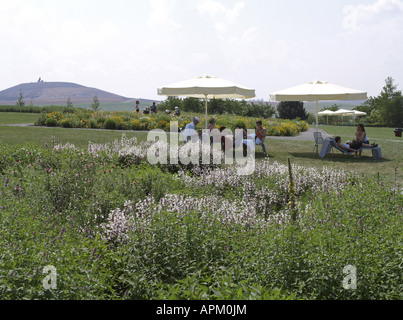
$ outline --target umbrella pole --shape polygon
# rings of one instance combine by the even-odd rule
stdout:
[[[318,130],[318,99],[316,102],[316,126]]]
[[[208,114],[208,106],[207,95],[205,95],[205,127],[207,130],[208,124],[208,118],[207,120]]]

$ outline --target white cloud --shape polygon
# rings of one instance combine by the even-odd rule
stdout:
[[[215,27],[217,31],[225,31],[228,25],[237,23],[239,17],[242,10],[246,5],[242,2],[236,3],[232,9],[228,9],[221,3],[217,1],[211,0],[206,0],[201,3],[198,6],[199,13],[202,15],[206,14],[215,21]]]
[[[148,25],[151,26],[155,24],[160,25],[166,28],[168,27],[173,30],[179,29],[182,26],[172,18],[173,14],[173,10],[171,9],[175,7],[175,2],[171,1],[163,0],[150,0],[151,11],[149,16]]]
[[[378,24],[391,19],[397,18],[401,19],[401,15],[403,12],[403,2],[399,0],[378,0],[372,4],[364,5],[359,5],[355,6],[351,5],[343,7],[343,13],[345,16],[343,22],[343,27],[348,30],[355,30],[373,24]]]

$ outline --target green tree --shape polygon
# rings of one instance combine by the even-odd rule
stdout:
[[[17,101],[16,106],[20,107],[24,107],[25,105],[25,101],[24,101],[22,92],[20,89],[20,92],[19,97]]]
[[[204,111],[204,104],[201,99],[196,98],[192,98],[188,97],[183,100],[183,110],[186,112],[192,112],[199,113]]]
[[[274,116],[276,112],[276,109],[270,104],[266,102],[260,102],[256,103],[252,102],[251,103],[247,105],[246,112],[243,114],[244,116],[262,118],[270,118]]]
[[[301,101],[281,101],[277,107],[278,117],[281,119],[289,119],[291,120],[297,118],[301,118],[299,119],[304,120],[308,119],[308,114],[304,107],[304,103]]]
[[[391,125],[389,126],[399,125],[403,123],[403,98],[401,90],[397,90],[397,85],[394,84],[394,80],[392,77],[389,77],[385,80],[385,84],[379,96],[375,97],[370,97],[362,106],[355,108],[355,109],[369,113],[369,121],[373,123],[380,123],[384,125]]]
[[[225,101],[221,99],[211,99],[208,104],[208,111],[213,114],[223,114],[226,110],[227,105]]]
[[[70,98],[71,97],[68,97],[67,102],[67,108],[73,108],[73,104]]]
[[[175,107],[178,107],[181,111],[183,108],[183,100],[177,97],[171,96],[170,96],[158,106],[159,110],[171,110],[171,111],[175,110]]]
[[[93,103],[92,102],[91,107],[94,111],[98,111],[100,106],[100,102],[97,96],[95,95],[94,94]]]
[[[333,104],[333,105],[329,107],[325,107],[321,108],[320,112],[321,111],[329,110],[332,111],[338,111],[340,108],[340,106],[336,104]]]

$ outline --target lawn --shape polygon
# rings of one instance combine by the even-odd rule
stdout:
[[[372,143],[377,143],[381,145],[383,141],[403,142],[403,138],[399,137],[395,137],[394,130],[395,128],[371,127],[366,127],[366,132],[371,144]],[[338,135],[342,138],[343,141],[354,139],[356,128],[355,126],[320,126],[320,128],[324,130],[330,134],[335,136]]]
[[[286,164],[289,157],[294,163],[306,167],[313,167],[320,168],[325,167],[355,171],[365,175],[378,177],[390,185],[403,184],[403,166],[401,159],[403,148],[403,139],[394,137],[393,128],[368,128],[367,131],[371,141],[377,142],[381,147],[383,159],[374,161],[370,150],[363,151],[362,159],[355,159],[351,156],[343,154],[336,150],[322,159],[315,153],[312,153],[314,141],[281,140],[266,138],[266,147],[271,160]],[[87,146],[89,141],[95,143],[107,143],[120,138],[123,132],[128,138],[136,137],[139,142],[147,140],[147,133],[143,132],[110,130],[57,128],[39,127],[15,127],[1,126],[0,131],[0,144],[16,145],[30,142],[40,146],[70,143],[83,147]],[[355,127],[322,126],[321,128],[333,136],[340,135],[344,141],[354,137]],[[260,147],[258,147],[256,157],[259,160],[263,158]],[[22,118],[25,114],[18,114]]]
[[[18,127],[0,126],[0,144],[17,145],[27,143],[32,143],[43,148],[46,144],[50,146],[61,143],[63,144],[68,143],[74,144],[81,147],[88,146],[88,142],[99,143],[107,143],[112,141],[121,137],[123,132],[115,130],[78,129],[55,128],[45,127]],[[134,136],[140,141],[145,141],[148,133],[142,132],[125,131],[126,136],[129,138]]]
[[[36,113],[31,113],[11,112],[0,112],[0,125],[5,124],[22,124],[31,123],[33,124],[40,116],[40,114]]]

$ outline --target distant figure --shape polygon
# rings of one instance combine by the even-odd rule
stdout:
[[[150,114],[150,108],[148,105],[143,112],[145,114]]]
[[[174,116],[180,116],[181,113],[180,112],[179,107],[176,106],[175,109]]]
[[[151,112],[156,113],[157,113],[157,107],[154,101],[153,103],[150,109],[151,109]]]
[[[137,99],[136,103],[136,107],[134,108],[136,108],[136,112],[139,113],[140,109],[139,111],[139,102]]]
[[[167,109],[165,111],[166,114],[170,114],[171,112],[171,110]]]

